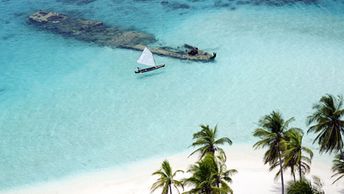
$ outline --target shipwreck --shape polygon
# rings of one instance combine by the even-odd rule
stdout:
[[[121,48],[132,49],[142,51],[146,46],[157,42],[154,36],[148,33],[131,30],[126,30],[116,27],[109,26],[99,21],[84,19],[70,17],[60,13],[45,11],[38,11],[29,16],[28,23],[44,30],[59,34],[65,37],[71,37],[79,40],[96,44],[102,46],[106,46],[114,48]],[[150,47],[151,52],[155,54],[185,60],[202,61],[206,62],[215,60],[216,53],[210,53],[187,44],[182,45],[184,46],[174,48],[166,46],[160,47]],[[196,50],[198,52],[192,52]]]

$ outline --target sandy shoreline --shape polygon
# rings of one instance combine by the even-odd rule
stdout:
[[[7,191],[0,192],[3,194],[93,194],[136,194],[150,193],[150,186],[157,179],[150,174],[159,168],[162,161],[165,159],[169,160],[174,170],[178,169],[187,170],[188,166],[196,160],[197,157],[187,158],[190,151],[185,152],[166,157],[153,158],[131,164],[126,166],[122,166],[114,169],[108,169],[76,176],[68,177],[58,181],[54,181],[37,185],[29,186]],[[233,176],[233,182],[231,186],[235,193],[244,194],[269,194],[280,193],[279,189],[280,185],[279,182],[274,180],[274,173],[268,171],[268,166],[264,166],[262,161],[263,151],[254,151],[250,145],[236,145],[230,147],[227,154],[228,158],[227,166],[238,170],[237,174]],[[319,176],[324,184],[324,189],[327,194],[342,193],[344,188],[341,181],[332,186],[330,178],[332,174],[330,170],[331,165],[331,161],[325,158],[316,154],[312,164],[311,175]],[[291,177],[287,176],[286,180],[291,180]]]

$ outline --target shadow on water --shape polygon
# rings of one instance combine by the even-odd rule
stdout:
[[[164,74],[165,71],[161,71],[157,72],[153,72],[149,73],[141,74],[136,78],[138,79],[146,79],[151,77],[161,75],[159,74]]]

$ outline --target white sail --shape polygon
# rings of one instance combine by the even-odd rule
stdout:
[[[137,59],[137,63],[149,66],[156,66],[154,58],[152,53],[146,46],[142,53],[138,60]]]

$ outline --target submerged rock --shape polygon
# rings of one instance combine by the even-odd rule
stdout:
[[[222,2],[221,0],[217,0],[214,2],[214,6],[217,7],[227,7],[231,6],[231,3],[229,2]]]
[[[29,16],[28,23],[45,30],[68,37],[71,37],[80,40],[97,44],[102,46],[117,47],[138,50],[143,50],[146,45],[156,42],[156,40],[154,36],[150,34],[133,30],[127,30],[116,27],[110,27],[99,21],[74,18],[69,17],[66,15],[54,12],[38,11]],[[189,45],[184,45],[183,47],[175,49],[176,48],[165,47],[151,48],[152,52],[159,55],[182,59],[201,61],[208,61],[212,60],[216,57],[215,53],[211,54],[199,49],[197,54],[190,55],[188,50],[196,48]]]
[[[75,4],[79,5],[88,4],[93,2],[96,0],[58,0],[56,1],[70,4]]]
[[[297,3],[311,4],[315,4],[319,2],[319,0],[251,0],[252,4],[257,5],[261,5],[278,6],[283,6],[292,4]]]
[[[161,1],[161,4],[165,7],[173,10],[184,9],[189,9],[191,8],[190,5],[189,5],[185,3],[174,2],[170,2],[166,0],[162,0],[164,1]]]
[[[36,25],[43,29],[66,36],[89,42],[93,42],[101,45],[117,47],[123,45],[135,45],[139,43],[146,44],[152,43],[156,41],[154,36],[146,33],[127,30],[127,31],[116,28],[112,28],[106,25],[102,22],[92,20],[78,19],[71,18],[63,14],[53,12],[49,12],[39,11],[29,16],[29,22]]]

